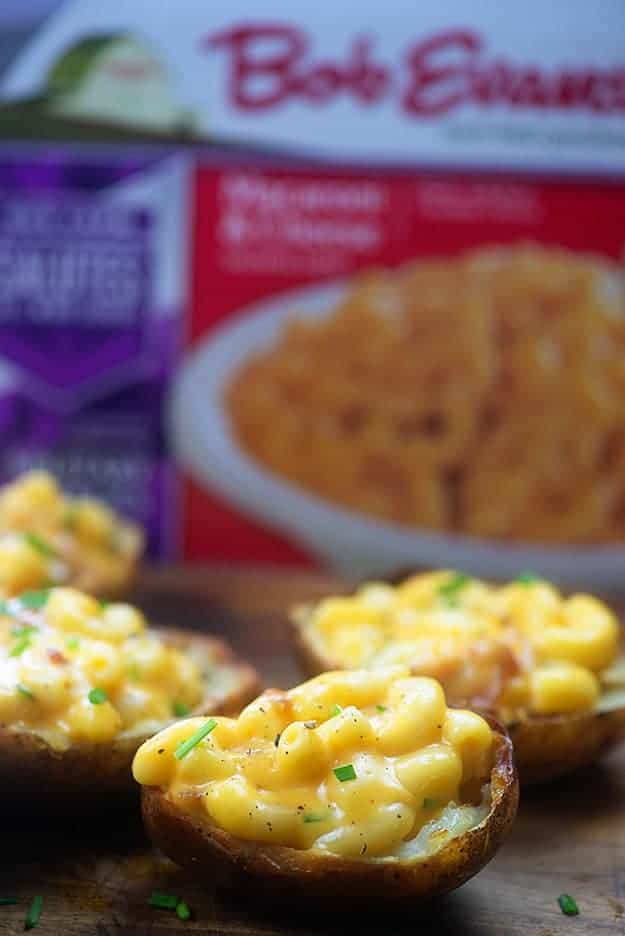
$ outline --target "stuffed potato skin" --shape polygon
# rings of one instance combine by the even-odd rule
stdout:
[[[176,862],[202,878],[211,886],[245,895],[264,902],[296,903],[305,899],[322,908],[349,908],[364,903],[379,905],[413,903],[446,893],[462,885],[488,863],[504,840],[514,819],[518,803],[518,779],[513,762],[511,741],[493,719],[487,719],[495,732],[495,759],[491,774],[491,804],[487,816],[479,825],[450,840],[437,852],[425,858],[412,860],[358,859],[242,840],[233,836],[209,821],[200,820],[181,812],[159,787],[142,788],[142,812],[146,829],[155,845]]]
[[[514,746],[515,762],[523,785],[537,784],[553,780],[593,763],[625,739],[625,693],[622,693],[622,703],[606,710],[602,708],[603,696],[599,695],[598,702],[592,710],[564,712],[545,714],[531,711],[512,713],[494,699],[482,701],[470,698],[454,699],[455,704],[466,703],[478,710],[487,709],[505,725]],[[308,625],[314,610],[314,606],[300,605],[291,611],[292,635],[297,656],[303,672],[311,676],[330,669],[340,669],[345,663],[324,655],[322,648],[308,636]],[[625,671],[617,659],[613,665]],[[419,673],[419,668],[415,666],[412,672]]]
[[[138,749],[132,771],[142,790],[145,824],[154,841],[167,855],[219,887],[274,901],[313,901],[320,906],[415,901],[451,890],[476,873],[492,856],[508,830],[517,808],[518,783],[509,739],[499,724],[470,711],[448,707],[442,685],[432,678],[412,676],[407,665],[376,670],[329,672],[288,690],[268,689],[247,706],[237,719],[188,719],[164,730]]]
[[[144,549],[145,535],[138,525],[125,519],[105,503],[95,498],[69,496],[52,475],[45,471],[36,470],[24,474],[0,488],[0,597],[13,597],[25,591],[47,588],[51,585],[68,585],[92,594],[112,599],[122,595],[132,586]]]
[[[98,811],[130,804],[137,798],[137,789],[131,774],[132,760],[138,748],[150,736],[144,733],[126,734],[106,743],[84,742],[73,744],[65,750],[56,750],[34,731],[16,731],[9,725],[0,723],[0,790],[7,792],[2,811],[23,808],[37,812]],[[166,645],[192,654],[198,662],[203,659],[212,667],[227,667],[232,676],[232,684],[225,694],[218,692],[207,683],[204,697],[191,713],[198,715],[208,713],[235,715],[257,693],[260,685],[258,674],[251,665],[238,659],[228,645],[219,639],[188,631],[173,629],[156,629],[151,632],[157,634]]]

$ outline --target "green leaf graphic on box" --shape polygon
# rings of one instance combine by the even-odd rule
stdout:
[[[48,72],[45,87],[45,91],[50,95],[57,95],[71,93],[76,91],[96,62],[100,54],[116,42],[127,37],[121,33],[113,33],[84,38],[65,51]]]

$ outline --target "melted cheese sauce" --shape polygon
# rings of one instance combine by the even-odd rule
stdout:
[[[360,588],[353,596],[324,599],[302,619],[305,637],[316,653],[336,667],[353,668],[409,664],[413,672],[439,679],[452,700],[486,704],[495,702],[508,713],[527,711],[542,714],[574,712],[594,709],[602,690],[602,675],[615,661],[618,651],[618,621],[601,601],[583,594],[566,598],[546,582],[527,576],[499,588],[453,572],[442,571],[413,577],[397,587],[373,582]]]
[[[285,693],[270,689],[244,709],[238,719],[192,719],[169,727],[140,747],[132,768],[139,784],[163,787],[181,811],[209,819],[237,838],[353,857],[379,858],[432,853],[454,834],[460,834],[482,821],[488,811],[488,792],[483,790],[492,768],[494,737],[489,725],[474,712],[448,709],[442,687],[433,679],[411,676],[406,666],[383,670],[326,673]],[[203,736],[187,751],[180,747],[198,732]]]
[[[56,584],[70,584],[86,590],[104,591],[117,589],[126,582],[143,549],[143,536],[137,527],[124,521],[102,502],[89,498],[74,498],[64,495],[54,478],[46,472],[35,471],[22,476],[0,490],[0,597],[14,596],[25,590],[45,588]]]
[[[149,734],[178,717],[186,715],[202,700],[205,688],[205,676],[191,654],[167,646],[155,635],[148,632],[142,614],[132,606],[120,603],[104,605],[83,593],[67,588],[56,588],[46,592],[31,593],[3,602],[0,608],[0,722],[17,731],[33,731],[59,751],[79,742],[108,742],[126,734]]]

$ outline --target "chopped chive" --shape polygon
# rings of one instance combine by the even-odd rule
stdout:
[[[340,714],[343,710],[342,706],[338,705],[340,704],[335,704],[331,710],[330,713],[329,717],[331,718],[335,717]]]
[[[312,812],[303,814],[303,823],[316,823],[326,821],[329,817],[329,812],[326,811],[325,813],[316,813]]]
[[[558,898],[558,903],[563,914],[570,916],[579,915],[579,909],[574,898],[567,894],[561,894]]]
[[[110,606],[111,602],[105,599],[100,598],[102,599],[98,599],[99,606],[103,609],[105,609]]]
[[[377,711],[381,712],[385,712],[387,709],[386,705],[378,704],[376,706]]]
[[[172,712],[175,717],[184,717],[188,715],[190,711],[189,707],[185,703],[177,701],[174,701],[172,705]]]
[[[16,689],[19,694],[31,700],[35,699],[34,693],[21,683],[16,684]]]
[[[516,577],[516,583],[524,585],[529,585],[534,584],[540,581],[539,576],[531,572],[523,572]]]
[[[148,901],[148,904],[153,907],[160,909],[176,910],[180,899],[177,896],[163,893],[155,890],[152,893]]]
[[[471,577],[463,573],[454,573],[448,580],[439,586],[438,591],[439,596],[443,598],[449,606],[453,607],[457,605],[458,601],[459,593],[472,581]]]
[[[18,899],[16,897],[8,896],[0,896],[0,906],[7,906],[14,905],[18,903]]]
[[[55,558],[57,554],[54,548],[46,541],[36,534],[32,533],[25,533],[23,538],[29,545],[43,556],[47,558]]]
[[[22,594],[18,597],[19,604],[31,610],[38,610],[45,606],[49,598],[50,589],[41,589],[43,590],[29,591]]]
[[[38,628],[28,625],[12,628],[10,632],[11,636],[17,638],[21,638],[28,637],[37,632],[38,632]]]
[[[188,906],[184,900],[180,900],[176,907],[176,913],[179,919],[186,921],[191,918],[191,912]]]
[[[9,657],[15,657],[19,656],[30,646],[31,642],[29,636],[25,636],[18,641],[9,651]]]
[[[429,798],[427,797],[423,799],[422,808],[425,809],[431,809],[436,808],[440,805],[438,800],[434,798]]]
[[[188,739],[180,744],[176,750],[174,755],[176,759],[180,760],[187,756],[190,751],[218,726],[215,719],[211,718],[196,732]]]
[[[0,603],[0,615],[2,615],[10,617],[14,617],[6,601],[2,600]]]
[[[340,782],[344,782],[356,779],[357,776],[354,768],[352,764],[347,764],[332,769],[335,776]]]
[[[67,638],[65,643],[66,647],[71,650],[77,650],[80,645],[80,640],[77,636],[74,636]]]
[[[91,690],[88,694],[88,700],[94,705],[98,705],[103,703],[108,700],[108,696],[105,690],[101,688],[97,687]]]
[[[33,898],[32,903],[25,919],[24,928],[25,930],[29,930],[35,927],[38,923],[41,915],[43,903],[43,896],[38,895]]]

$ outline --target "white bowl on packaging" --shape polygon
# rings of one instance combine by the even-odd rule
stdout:
[[[376,520],[329,502],[270,472],[238,445],[223,403],[224,390],[234,373],[251,356],[274,345],[286,321],[294,317],[317,318],[330,314],[347,287],[347,281],[336,281],[328,285],[315,286],[275,295],[247,307],[206,336],[185,359],[173,388],[169,408],[169,431],[175,457],[194,479],[240,511],[283,534],[338,572],[361,577],[381,576],[412,568],[448,567],[495,579],[511,578],[523,571],[531,571],[569,587],[625,594],[625,546],[547,546],[482,539],[454,533],[427,531]]]

